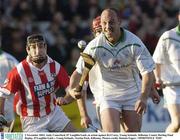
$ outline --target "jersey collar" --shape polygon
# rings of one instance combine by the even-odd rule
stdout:
[[[176,32],[180,37],[180,23],[176,28]]]
[[[109,43],[111,47],[116,47],[120,42],[124,42],[125,40],[125,33],[123,28],[120,28],[121,32],[121,35],[118,40],[115,44],[113,44],[107,40],[109,39],[106,38],[106,35],[105,37],[108,42]]]

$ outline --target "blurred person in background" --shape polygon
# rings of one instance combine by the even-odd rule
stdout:
[[[1,48],[1,44],[0,46],[0,86],[2,86],[4,82],[9,71],[13,68],[18,64],[18,62],[15,57],[14,58],[11,54],[4,52]],[[15,119],[13,107],[13,100],[14,96],[12,94],[7,101],[7,99],[5,100],[4,115],[7,120],[7,124],[8,128],[7,126],[8,130],[7,128],[6,131],[4,127],[4,131],[5,131],[9,132],[13,130],[13,127]],[[0,41],[1,43],[1,39]]]
[[[92,92],[95,99],[94,104],[97,104],[95,103],[96,101],[96,97],[99,95],[95,94],[94,95],[94,90],[91,88],[95,86],[91,86],[95,84],[96,84],[97,78],[96,80],[97,76],[97,72],[99,71],[95,71],[96,63],[91,70],[89,74],[88,83],[87,82],[85,82],[83,88],[82,92],[83,98],[87,98],[86,97],[87,93],[87,89],[88,85],[89,82],[90,86],[90,88]],[[82,69],[83,69],[84,65],[82,57],[80,57],[76,65],[76,69],[71,76],[70,86],[74,87],[74,86],[78,85],[79,82],[82,74]],[[99,16],[95,18],[94,18],[92,22],[92,32],[94,36],[95,37],[96,37],[102,32],[102,28],[100,24],[100,16]],[[85,117],[83,118],[82,116],[81,121],[81,125],[86,128],[88,128],[89,121],[90,122],[91,122],[88,117],[88,114],[85,108],[85,112],[83,111],[80,111],[80,115]],[[82,107],[81,100],[82,99],[78,100],[77,99],[78,106],[80,110],[81,110],[81,105]],[[97,116],[99,119],[98,111],[97,112]],[[79,69],[77,68],[79,67],[83,68],[81,69]],[[85,99],[83,99],[85,100],[87,99]],[[99,109],[95,109],[97,110]],[[87,118],[86,116],[87,115]]]
[[[100,23],[100,16],[99,16],[95,18],[94,17],[92,24],[92,32],[94,36],[95,37],[99,35],[101,33],[102,29]],[[70,82],[74,84],[73,85],[69,84],[72,86],[73,86],[77,85],[80,80],[82,72],[83,71],[78,71],[78,69],[76,69],[70,73],[72,74],[71,76],[73,81]],[[81,124],[83,127],[88,128],[88,124],[92,122],[91,121],[87,113],[87,110],[84,115],[83,112],[84,114],[83,110],[82,113],[80,110],[81,120]],[[61,97],[61,101],[59,102],[61,105],[68,104],[72,102],[71,98],[73,97],[70,96],[66,96],[65,98]],[[84,100],[86,100],[87,90],[88,84],[86,80],[85,83],[84,83],[82,91],[81,90]],[[78,57],[79,59],[76,59],[76,61],[72,60],[74,61],[71,62],[76,62],[78,63],[76,64],[76,68],[79,64],[82,68],[84,64],[83,61],[82,57]],[[91,71],[89,75],[89,79],[90,78],[89,80],[92,79],[92,77],[96,78],[96,72],[92,70]],[[81,50],[85,49],[86,45],[87,44],[80,44],[83,45],[78,47],[82,47]],[[91,80],[91,84],[95,84],[96,83],[96,79],[93,79],[93,81]],[[79,105],[79,103],[78,104],[80,109],[81,105]],[[95,97],[98,94],[94,94]],[[77,102],[81,102],[82,101],[77,101]],[[73,56],[72,58],[74,58]],[[78,60],[78,62],[77,61],[77,60]]]
[[[179,24],[174,28],[163,33],[159,40],[154,53],[153,58],[156,64],[156,68],[154,72],[155,73],[156,83],[159,84],[160,88],[163,88],[163,92],[165,103],[169,112],[171,118],[171,122],[167,128],[166,127],[166,132],[180,132],[180,9],[178,15]],[[164,87],[165,82],[166,83],[171,83],[172,85]],[[176,84],[173,86],[173,83],[179,83],[179,85]]]

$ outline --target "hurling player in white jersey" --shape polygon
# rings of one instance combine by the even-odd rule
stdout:
[[[76,131],[72,124],[62,110],[57,104],[58,99],[56,97],[55,93],[58,88],[64,88],[67,92],[69,83],[69,78],[67,73],[63,66],[58,63],[52,59],[47,55],[47,45],[44,38],[41,34],[34,34],[27,37],[27,41],[26,50],[28,55],[26,59],[21,62],[14,68],[10,71],[4,84],[0,89],[0,124],[6,124],[6,119],[4,116],[4,104],[5,98],[8,98],[12,94],[18,94],[19,98],[18,104],[19,108],[18,109],[18,113],[20,116],[23,131],[26,132],[72,132]]]
[[[100,109],[100,117],[102,125],[103,131],[108,132],[120,132],[120,113],[122,113],[122,118],[124,122],[127,127],[126,132],[136,132],[140,131],[141,125],[142,114],[146,112],[147,99],[149,95],[152,88],[153,80],[153,70],[155,67],[155,65],[150,54],[147,49],[137,36],[126,30],[120,27],[120,19],[116,10],[114,9],[105,9],[101,15],[101,19],[102,33],[90,42],[85,49],[84,52],[92,56],[95,60],[98,66],[98,69],[96,69],[99,75],[96,78],[96,83],[93,83],[97,86],[91,91],[97,94],[98,102]],[[77,95],[80,94],[75,91],[73,85],[71,88],[71,83],[70,81],[71,94]],[[142,75],[142,83],[140,78],[139,73]],[[83,105],[81,109],[83,112]]]
[[[3,85],[4,82],[9,71],[18,64],[18,62],[15,57],[14,57],[8,53],[4,52],[1,48],[1,45],[0,48],[0,86]],[[8,131],[12,131],[15,118],[14,114],[13,105],[13,100],[14,96],[13,95],[7,100],[5,100],[5,106],[4,111],[5,115],[4,113],[6,120],[7,118],[8,128],[10,129],[11,127],[11,130],[7,130]]]
[[[156,82],[157,83],[161,85],[168,83],[172,84],[172,86],[167,86],[163,89],[163,93],[167,108],[169,112],[171,118],[171,122],[168,127],[167,126],[166,132],[180,132],[180,12],[179,10],[178,17],[179,21],[179,25],[174,28],[163,33],[159,40],[154,53],[153,58],[156,64],[155,74]],[[174,85],[173,87],[173,83],[177,83]]]
[[[71,78],[70,87],[72,88],[76,86],[80,80],[82,72],[83,66],[84,68],[84,63],[82,58],[81,56],[78,60],[77,64],[76,65],[77,68],[76,69],[71,76]],[[94,84],[92,83],[96,84],[96,80],[98,73],[98,71],[96,71],[96,67],[99,65],[95,64],[91,70],[89,74],[89,78],[87,83],[86,81],[85,84],[83,86],[83,90],[80,92],[83,94],[87,93],[87,85],[89,81],[90,83],[88,84]],[[93,19],[92,26],[92,32],[94,36],[95,37],[99,35],[101,33],[102,29],[100,23],[100,16],[97,16],[97,17]],[[81,111],[80,110],[80,115],[84,117],[81,117],[81,125],[86,128],[88,127],[88,125],[91,121],[88,116],[88,114],[86,110],[85,108],[85,111]],[[81,106],[83,106],[79,103],[80,101],[81,100],[77,100],[78,104],[78,106],[80,109],[81,110]],[[94,104],[96,101],[96,95],[97,95],[99,94],[94,94],[94,91],[93,94],[94,98],[95,96],[95,100]],[[90,87],[95,87],[91,85],[90,85]],[[97,111],[97,116],[99,117],[98,113]],[[78,65],[79,67],[79,68],[77,67]],[[83,98],[85,97],[84,95]]]
[[[99,108],[99,101],[98,103],[99,96],[98,98],[99,94],[97,93],[96,92],[96,88],[99,88],[97,87],[96,86],[96,81],[101,74],[100,73],[99,69],[99,65],[96,63],[92,68],[89,73],[88,79],[90,87],[91,90],[95,99],[93,102],[93,103],[96,107],[96,110],[97,116],[100,122],[100,126],[101,124]],[[75,70],[71,76],[71,82],[70,86],[76,87],[74,86],[77,85],[80,79],[84,66],[84,62],[82,58],[83,57],[80,57],[76,65],[77,69]],[[100,21],[100,16],[99,16],[95,18],[94,17],[92,24],[92,29],[94,36],[95,37],[99,35],[102,31],[102,29]],[[150,93],[150,98],[151,96],[153,102],[157,104],[160,100],[160,98],[156,90],[155,91],[153,87],[151,94]],[[85,118],[81,118],[81,125],[87,128],[88,127],[88,123],[87,122],[89,121],[88,117],[83,117]],[[126,125],[123,123],[123,119],[121,119],[121,123],[120,124],[121,128],[121,132],[125,132],[127,129]],[[83,91],[81,91],[81,94],[83,94],[87,92],[87,82],[85,82],[83,86]],[[65,98],[61,98],[61,105],[70,103],[71,102],[67,102]],[[82,111],[81,113],[80,111],[82,117],[83,116],[84,116]],[[81,107],[81,106],[82,105],[78,106]],[[86,110],[85,112],[87,112]]]

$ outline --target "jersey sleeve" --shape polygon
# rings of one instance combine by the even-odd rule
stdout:
[[[16,68],[13,69],[9,72],[5,81],[4,80],[4,84],[0,87],[0,96],[2,97],[6,97],[10,95],[10,94],[14,94],[20,89],[21,81],[20,77],[19,76]]]
[[[76,65],[76,70],[79,74],[83,74],[82,73],[84,66],[84,62],[82,57],[80,56]]]
[[[155,63],[162,64],[163,64],[165,60],[165,56],[167,56],[166,53],[165,43],[164,38],[165,34],[163,34],[160,38],[157,45],[153,55],[153,60],[154,58]]]
[[[95,44],[95,40],[92,40],[92,41],[88,43],[88,44],[83,52],[84,53],[88,54],[89,55],[93,58],[95,58],[95,49],[92,48],[96,45],[93,44]],[[82,74],[82,72],[84,68],[84,61],[82,57],[80,56],[76,65],[76,71],[80,74]]]
[[[66,71],[63,66],[61,66],[58,74],[58,83],[60,88],[64,88],[64,89],[69,85],[69,81],[70,79]]]
[[[93,58],[96,59],[96,55],[95,52],[96,54],[96,49],[94,49],[98,46],[96,45],[98,41],[97,40],[99,39],[96,38],[94,39],[90,42],[88,44],[85,49],[83,53],[85,53],[89,55]]]
[[[139,70],[142,75],[153,71],[155,67],[155,64],[153,60],[151,55],[148,50],[143,43],[139,40],[138,44],[140,45],[135,46],[137,45],[134,45],[135,51],[135,57],[137,66]]]

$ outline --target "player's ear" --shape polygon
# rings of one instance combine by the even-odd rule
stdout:
[[[27,45],[26,44],[26,48],[27,54],[30,50],[30,47]]]

